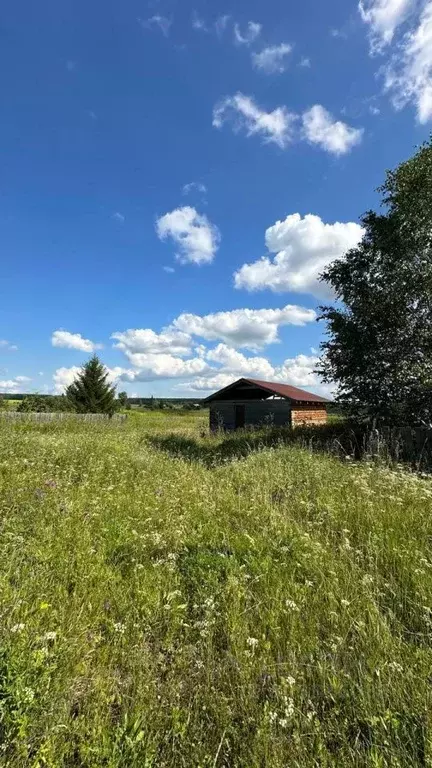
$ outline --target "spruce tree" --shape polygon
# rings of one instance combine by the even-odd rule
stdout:
[[[99,413],[113,415],[117,407],[115,387],[107,383],[108,373],[106,369],[97,356],[95,354],[83,367],[77,377],[66,390],[66,397],[72,405],[74,410],[79,413]]]

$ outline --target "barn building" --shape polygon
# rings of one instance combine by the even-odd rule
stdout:
[[[327,419],[327,404],[331,402],[322,397],[289,385],[256,380],[246,378],[242,378],[208,397],[204,402],[210,406],[210,428],[213,432],[218,429],[232,430],[248,427],[255,427],[264,425],[281,426],[295,426],[303,424],[325,424]]]

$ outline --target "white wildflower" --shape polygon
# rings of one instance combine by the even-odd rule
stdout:
[[[256,638],[252,637],[248,637],[246,641],[247,645],[253,649],[257,647],[259,643],[259,640]]]
[[[57,632],[53,631],[49,631],[44,634],[43,639],[46,641],[55,641],[55,640],[57,637]]]
[[[13,633],[19,633],[23,631],[25,627],[25,624],[23,623],[19,623],[12,626],[10,631]]]
[[[299,611],[299,607],[298,606],[293,600],[289,599],[288,598],[285,602],[285,606],[291,610],[294,611]]]

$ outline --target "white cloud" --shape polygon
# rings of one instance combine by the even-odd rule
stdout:
[[[284,221],[278,221],[266,230],[265,240],[268,251],[275,257],[265,256],[256,261],[242,266],[234,275],[236,288],[244,288],[251,291],[267,289],[276,292],[287,292],[310,293],[320,298],[329,299],[329,287],[318,279],[323,270],[334,260],[343,257],[346,252],[357,245],[361,239],[363,232],[362,228],[354,222],[325,224],[319,216],[308,214],[303,219],[299,213],[289,214]]]
[[[207,190],[206,186],[202,183],[198,182],[191,182],[186,184],[185,184],[182,189],[182,194],[187,195],[194,191],[204,194],[208,191]]]
[[[16,345],[12,344],[7,340],[3,339],[0,339],[0,349],[3,349],[7,351],[17,351],[18,347]]]
[[[204,20],[200,17],[198,15],[196,11],[194,11],[192,15],[192,19],[191,24],[192,24],[192,28],[196,31],[208,32],[208,29],[206,24]]]
[[[81,368],[77,366],[73,366],[69,368],[63,367],[56,370],[53,376],[54,390],[56,394],[63,394],[65,390],[75,379],[80,372]]]
[[[215,29],[218,36],[221,36],[225,30],[230,19],[230,15],[226,14],[217,18],[216,22],[215,23]]]
[[[116,221],[121,224],[123,224],[125,220],[125,216],[119,212],[115,212],[112,216],[112,219]]]
[[[52,346],[56,347],[72,349],[90,353],[103,347],[101,345],[84,338],[78,333],[71,333],[61,329],[53,332],[51,339]]]
[[[171,274],[175,272],[175,269],[173,267],[169,266],[163,266],[162,268],[166,273]]]
[[[126,381],[133,382],[139,381],[143,382],[161,379],[181,378],[205,373],[211,370],[210,366],[201,357],[184,360],[169,354],[138,354],[129,355],[129,359],[136,365],[136,369],[123,372],[121,378]]]
[[[246,31],[242,34],[239,24],[236,23],[234,26],[234,38],[236,43],[241,44],[249,45],[257,39],[261,32],[262,28],[262,24],[252,21],[248,21]]]
[[[274,375],[274,368],[267,358],[256,356],[248,357],[237,350],[224,344],[219,344],[212,350],[207,353],[207,359],[221,365],[224,370],[234,371],[238,379],[242,375],[246,375],[257,378],[266,379]]]
[[[300,61],[299,64],[300,67],[306,68],[310,68],[311,66],[311,61],[309,57],[307,57],[303,56]]]
[[[76,378],[83,368],[76,366],[68,367],[62,367],[56,370],[53,376],[54,388],[54,392],[57,394],[63,394],[65,390]],[[117,382],[125,371],[121,367],[110,368],[106,366],[105,367],[108,374],[107,379],[108,383],[113,384]]]
[[[305,138],[312,144],[316,144],[326,151],[336,155],[345,154],[361,141],[363,133],[363,129],[356,129],[340,121],[336,121],[330,113],[322,105],[315,105],[303,113],[302,119]]]
[[[265,358],[252,357],[248,358],[234,350],[230,350],[222,345],[215,349],[215,355],[223,364],[223,369],[210,376],[198,376],[191,380],[178,385],[178,389],[205,394],[225,387],[242,377],[249,378],[256,378],[274,382],[290,384],[330,398],[332,390],[327,385],[323,385],[315,371],[319,358],[315,355],[300,354],[293,358],[288,358],[280,366],[274,366]]]
[[[171,25],[172,25],[172,19],[157,14],[145,20],[138,18],[138,21],[143,28],[151,28],[156,25],[162,32],[165,37],[168,37]]]
[[[31,381],[25,377],[18,376],[13,379],[4,380],[0,380],[0,393],[14,393],[18,392],[22,389],[21,384],[25,381]]]
[[[411,101],[416,105],[418,121],[423,124],[432,119],[432,0],[428,0],[418,20],[418,25],[407,33],[403,38],[397,51],[385,72],[385,89],[393,94],[393,105],[399,109]]]
[[[240,309],[210,314],[203,316],[186,313],[180,315],[173,323],[174,328],[210,341],[222,341],[234,347],[246,347],[250,349],[256,349],[278,341],[278,327],[290,325],[302,326],[317,319],[313,310],[294,305],[288,305],[280,309]]]
[[[212,263],[220,242],[220,234],[218,228],[210,222],[206,215],[198,213],[194,207],[186,206],[174,210],[160,217],[156,223],[156,229],[158,236],[161,240],[171,237],[180,250],[175,256],[182,264],[189,263],[200,264]]]
[[[370,26],[370,44],[372,53],[380,52],[384,47],[392,42],[397,27],[405,21],[409,14],[416,4],[416,0],[360,0],[358,6],[360,14],[364,22]]]
[[[345,154],[361,141],[364,129],[356,129],[340,121],[335,120],[329,112],[321,105],[315,105],[300,115],[290,112],[286,106],[281,106],[270,112],[266,112],[258,106],[252,98],[239,92],[233,96],[224,98],[215,105],[213,112],[213,127],[220,128],[227,122],[231,123],[235,132],[244,131],[248,137],[255,135],[261,135],[265,143],[274,143],[284,150],[296,137],[295,132],[296,124],[301,117],[303,128],[301,138],[319,146],[326,151],[338,155]]]
[[[254,66],[267,74],[283,73],[287,67],[287,57],[292,51],[292,45],[285,43],[281,43],[281,44],[264,48],[261,52],[257,53],[256,52],[252,53],[252,61]]]
[[[271,112],[265,112],[255,103],[253,99],[239,92],[231,97],[227,97],[219,102],[213,110],[213,126],[220,129],[227,121],[231,122],[235,131],[245,130],[247,136],[260,135],[265,143],[274,143],[284,149],[293,138],[293,128],[296,116],[289,112],[285,106],[279,107]]]
[[[173,354],[181,357],[188,356],[191,352],[191,346],[192,342],[189,334],[177,329],[167,329],[158,334],[151,329],[130,329],[123,332],[114,332],[111,337],[117,341],[115,347],[123,351],[132,363],[132,355],[144,353],[147,354]]]

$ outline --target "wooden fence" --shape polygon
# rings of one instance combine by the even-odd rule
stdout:
[[[73,420],[77,420],[87,422],[100,422],[109,421],[118,423],[126,421],[126,414],[115,414],[111,417],[105,414],[80,414],[68,412],[18,412],[5,410],[0,412],[0,418],[4,420],[18,422],[22,421],[29,422],[42,422],[42,423]]]

